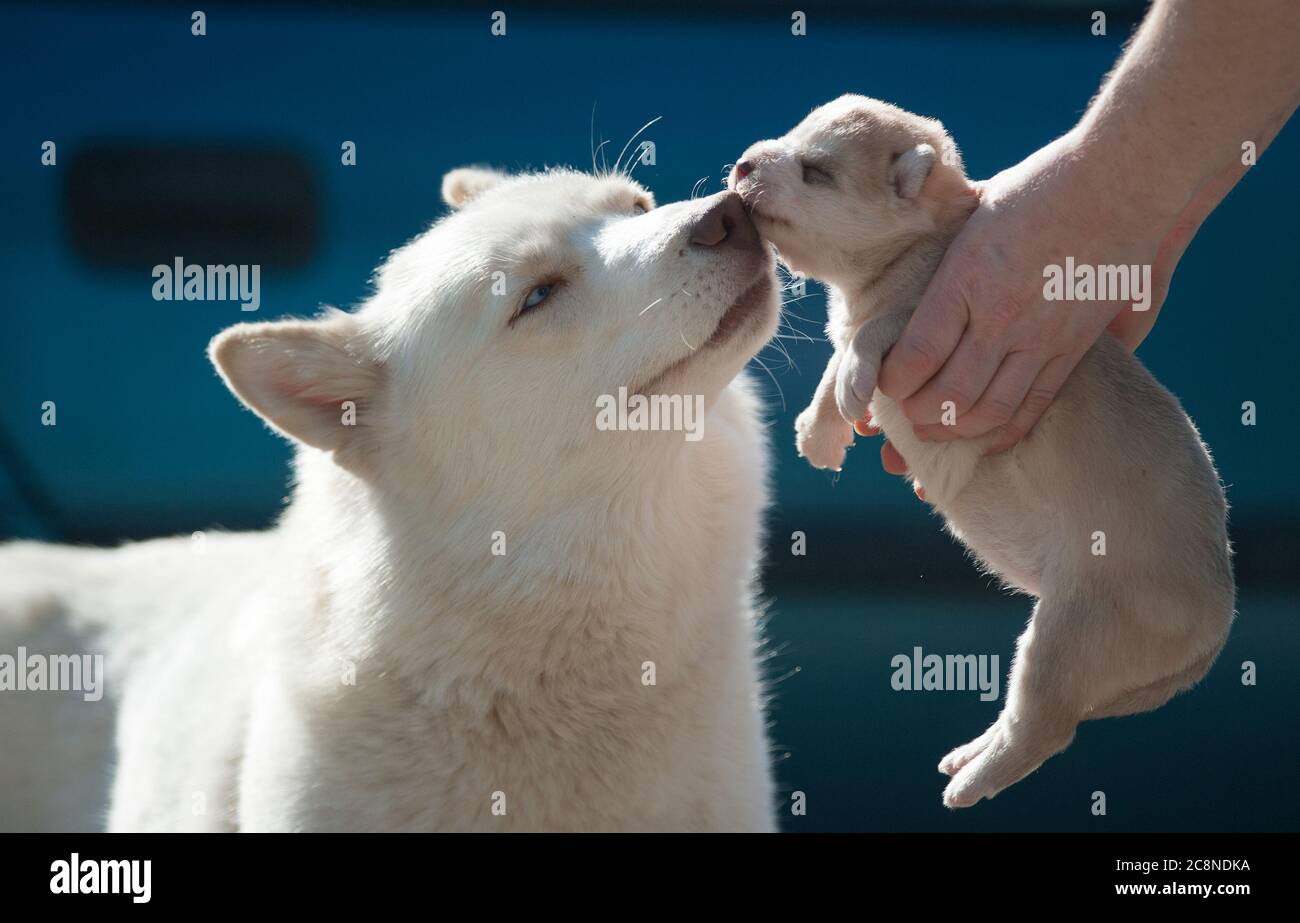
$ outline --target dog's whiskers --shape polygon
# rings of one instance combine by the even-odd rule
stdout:
[[[786,404],[783,391],[778,380],[765,363],[757,356],[751,360],[758,365],[772,380],[775,385],[782,404],[782,412],[786,411]]]
[[[617,158],[612,172],[617,173],[630,177],[631,173],[640,158],[634,157],[629,163],[626,171],[622,171],[620,167],[624,155],[636,139],[648,128],[663,118],[663,116],[658,116],[648,122],[635,132],[625,145]]]

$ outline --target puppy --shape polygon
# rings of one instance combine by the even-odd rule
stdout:
[[[933,443],[919,441],[898,405],[874,387],[882,359],[900,335],[947,247],[978,203],[953,142],[940,123],[869,98],[847,95],[814,111],[784,137],[751,145],[731,172],[728,185],[743,197],[759,228],[793,270],[821,279],[830,287],[828,334],[836,347],[810,406],[796,421],[798,451],[817,467],[839,469],[853,437],[852,423],[869,414],[909,463],[911,476],[978,560],[1010,586],[1037,597],[1032,620],[1018,642],[1004,708],[984,734],[945,756],[938,769],[952,778],[943,794],[948,807],[964,807],[998,794],[1070,744],[1079,721],[1151,710],[1203,677],[1224,642],[1233,616],[1235,592],[1226,527],[1226,503],[1208,453],[1181,406],[1134,358],[1106,334],[1087,353],[1032,433],[1010,452],[985,456],[990,437]],[[1098,532],[1104,533],[1105,554],[1095,554]]]
[[[297,447],[294,497],[280,523],[269,532],[158,540],[110,550],[73,550],[26,543],[0,549],[0,652],[105,651],[107,696],[94,705],[61,695],[0,693],[0,770],[0,828],[129,830],[416,831],[774,830],[775,809],[757,660],[753,596],[766,487],[766,446],[744,367],[775,331],[779,301],[772,257],[734,192],[656,208],[649,192],[621,175],[592,176],[564,170],[517,176],[470,168],[449,173],[442,188],[452,213],[390,256],[377,273],[375,293],[355,312],[235,326],[217,336],[209,353],[223,381],[245,405]],[[704,409],[691,430],[624,425],[601,410],[623,391],[635,397],[676,396]]]

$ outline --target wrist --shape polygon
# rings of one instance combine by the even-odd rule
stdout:
[[[1165,229],[1173,225],[1195,192],[1198,182],[1172,169],[1168,157],[1158,157],[1146,140],[1124,138],[1087,122],[1082,122],[1060,139],[1072,176],[1095,202],[1106,207],[1105,219],[1127,228],[1144,229],[1148,234],[1155,228]]]

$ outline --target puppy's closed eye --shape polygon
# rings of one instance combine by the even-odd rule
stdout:
[[[833,185],[834,181],[827,166],[805,160],[801,162],[803,180],[806,184],[821,185]]]

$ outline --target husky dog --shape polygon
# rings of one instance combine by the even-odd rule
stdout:
[[[756,655],[755,580],[768,473],[756,399],[741,370],[775,331],[779,301],[772,257],[735,192],[659,207],[629,178],[559,170],[515,176],[470,167],[447,174],[442,193],[454,212],[389,257],[377,274],[375,293],[356,312],[230,327],[209,349],[223,382],[258,416],[297,445],[293,501],[269,532],[158,540],[101,551],[19,543],[0,550],[0,652],[104,652],[107,696],[99,703],[68,693],[0,693],[0,827],[7,829],[424,831],[773,830],[775,808]],[[599,426],[601,400],[617,394],[682,396],[705,410],[694,431]]]
[[[855,423],[869,414],[909,463],[910,475],[945,518],[949,529],[991,572],[1038,599],[1030,625],[1018,641],[1004,708],[988,731],[944,757],[938,769],[951,777],[943,796],[949,807],[965,807],[999,793],[1069,745],[1081,720],[1153,710],[1203,677],[1224,642],[1233,616],[1235,592],[1227,535],[1225,499],[1208,453],[1179,402],[1107,334],[1087,353],[1032,433],[1011,451],[985,456],[991,438],[923,443],[895,402],[874,388],[882,359],[897,340],[950,243],[978,203],[953,142],[940,123],[863,96],[847,95],[815,110],[784,137],[751,145],[731,172],[727,183],[743,197],[760,231],[792,269],[823,280],[831,289],[828,332],[836,348],[811,404],[796,421],[798,451],[817,467],[840,469]],[[1107,555],[1091,553],[1097,531],[1105,532]]]

